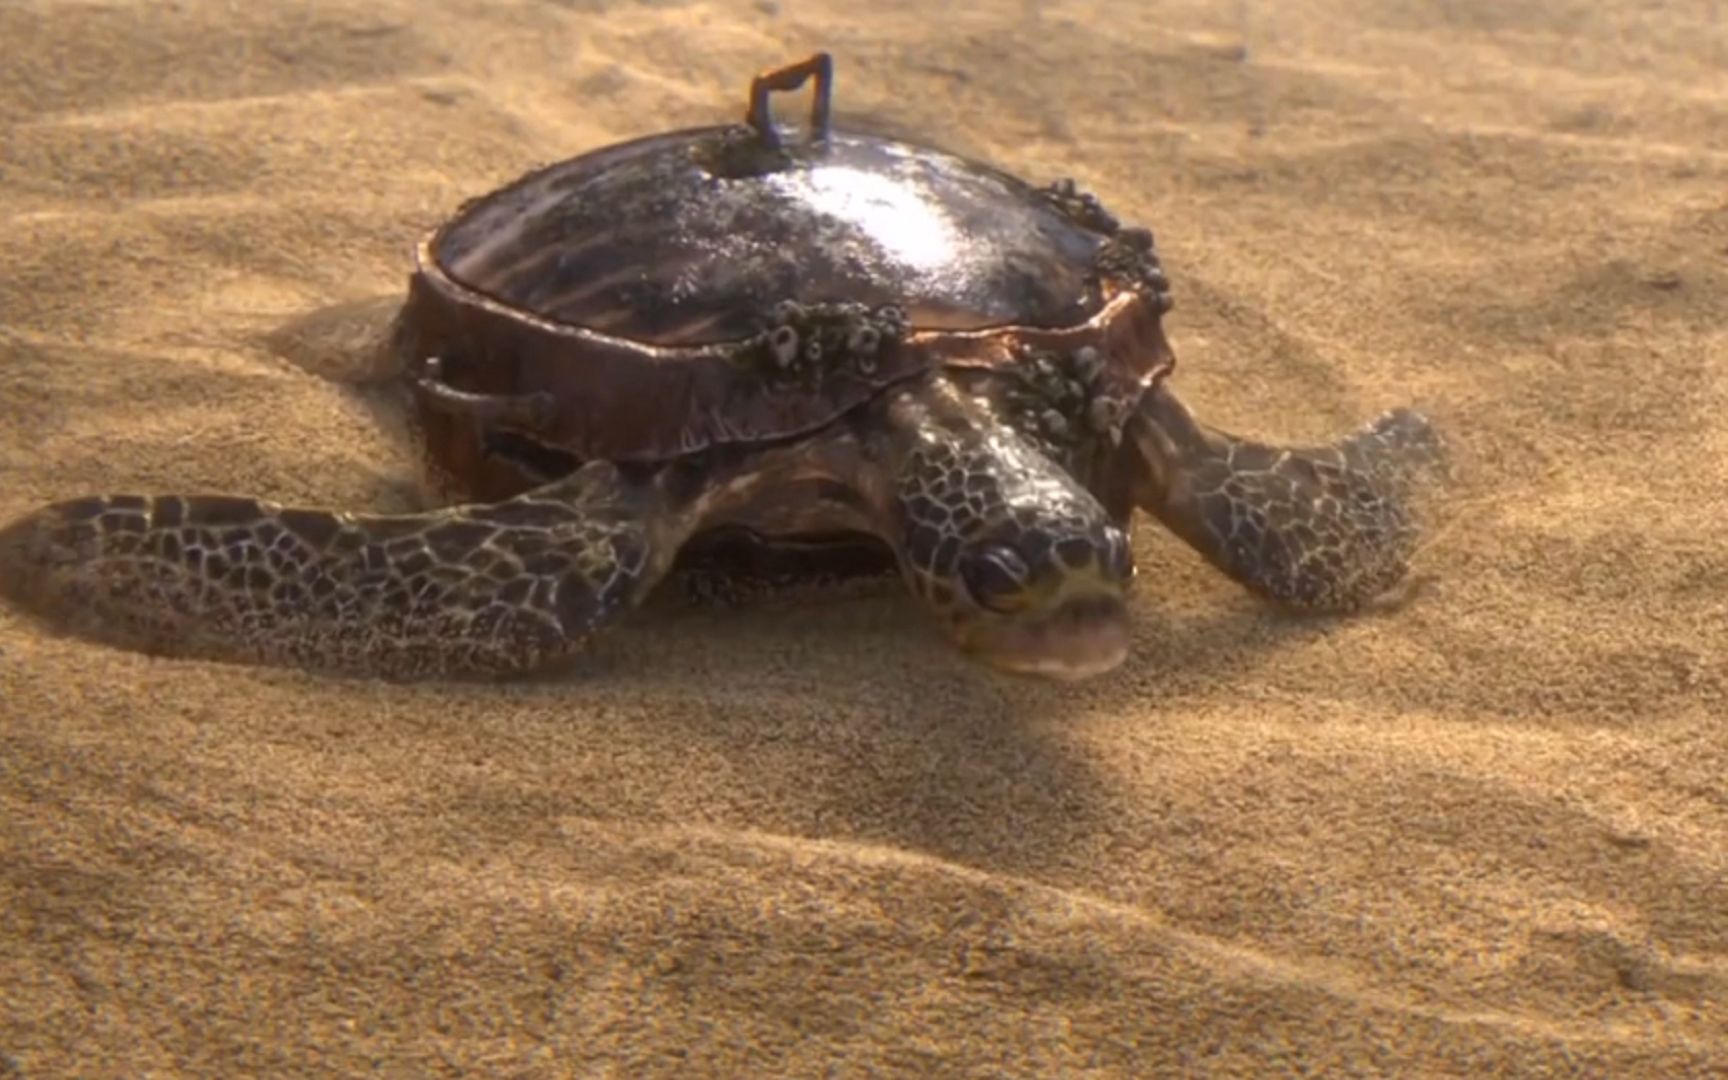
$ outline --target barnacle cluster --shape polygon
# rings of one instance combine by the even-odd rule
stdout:
[[[1108,237],[1095,255],[1095,271],[1099,280],[1108,279],[1124,287],[1144,290],[1151,294],[1160,311],[1168,311],[1172,305],[1168,281],[1163,272],[1151,230],[1139,227],[1122,228],[1117,218],[1108,212],[1096,196],[1079,188],[1071,178],[1062,178],[1038,190],[1037,195],[1079,226]]]
[[[1095,256],[1095,268],[1100,277],[1110,279],[1125,287],[1142,289],[1151,294],[1161,312],[1170,310],[1172,303],[1168,281],[1162,269],[1152,232],[1139,226],[1119,230],[1102,245]]]
[[[1091,193],[1080,189],[1072,179],[1064,177],[1038,190],[1038,197],[1049,203],[1080,227],[1106,235],[1114,235],[1119,229],[1119,221],[1106,210],[1099,199]]]
[[[882,353],[906,335],[908,324],[903,310],[890,306],[875,308],[856,302],[806,304],[785,300],[770,311],[761,332],[744,344],[742,358],[771,381],[820,383],[825,374],[845,372],[867,380],[876,374]]]
[[[1013,382],[1006,395],[1010,406],[1018,415],[1020,430],[1061,451],[1072,450],[1091,437],[1108,436],[1113,438],[1118,427],[1117,410],[1110,396],[1103,393],[1100,379],[1107,360],[1098,348],[1088,345],[1069,352],[1038,349],[1025,349],[1013,371]]]

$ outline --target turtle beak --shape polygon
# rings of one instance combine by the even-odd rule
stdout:
[[[1119,666],[1128,655],[1130,636],[1126,605],[1120,593],[1098,593],[1071,597],[1038,616],[1023,616],[979,626],[964,644],[968,652],[992,667],[1011,673],[1072,682],[1107,673]]]
[[[1131,639],[1126,598],[1134,576],[1132,550],[1125,533],[1113,526],[1060,540],[1041,554],[1021,558],[1004,543],[984,544],[962,556],[959,576],[972,603],[954,612],[950,625],[961,648],[986,664],[1011,673],[1068,681],[1098,676],[1119,666],[1126,657]]]

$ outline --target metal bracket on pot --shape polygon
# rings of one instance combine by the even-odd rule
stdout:
[[[427,406],[445,414],[462,416],[534,430],[545,430],[550,424],[556,406],[551,394],[543,392],[510,395],[477,393],[453,388],[443,377],[443,357],[429,356],[424,359],[412,380]]]

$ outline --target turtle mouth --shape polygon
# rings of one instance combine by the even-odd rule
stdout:
[[[1070,597],[1045,612],[1019,614],[1011,618],[991,619],[976,625],[965,644],[969,652],[990,666],[1010,673],[1071,682],[1107,673],[1124,662],[1130,646],[1128,611],[1120,595],[1095,594]]]

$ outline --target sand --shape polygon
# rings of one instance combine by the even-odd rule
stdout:
[[[1305,620],[1270,614],[1155,526],[1139,531],[1135,654],[1118,674],[1072,688],[1003,680],[960,663],[894,592],[723,611],[663,609],[619,631],[578,674],[519,685],[392,685],[136,655],[54,635],[8,609],[0,618],[0,1076],[480,1075],[551,1076],[1695,1075],[1728,1067],[1728,66],[1728,32],[1714,3],[1297,0],[1290,3],[513,3],[470,0],[120,3],[12,1],[1,7],[0,519],[84,491],[232,490],[322,504],[393,506],[412,477],[409,455],[369,407],[276,333],[307,312],[400,289],[414,239],[459,203],[538,164],[656,128],[734,118],[753,70],[825,46],[839,57],[841,113],[1043,177],[1070,174],[1158,233],[1177,296],[1178,386],[1214,422],[1279,439],[1327,438],[1398,402],[1426,403],[1445,424],[1461,464],[1448,522],[1422,556],[1428,587],[1402,609],[1355,619]]]

